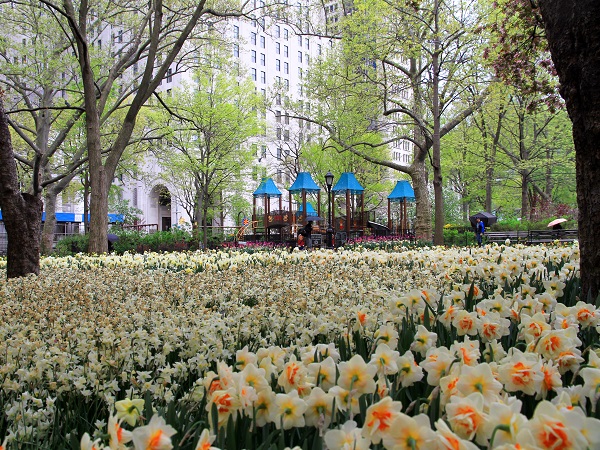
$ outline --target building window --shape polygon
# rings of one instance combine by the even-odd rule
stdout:
[[[255,32],[251,32],[251,44],[256,45],[257,41],[257,34]]]
[[[233,49],[233,53],[234,57],[239,57],[239,46],[238,44],[234,44]]]
[[[166,76],[166,82],[168,83],[172,82],[172,70],[170,67],[167,71]]]
[[[320,44],[318,44],[318,54],[321,55],[322,53],[322,45]]]
[[[277,123],[281,123],[281,111],[277,110],[275,112],[275,118]]]
[[[289,115],[286,114],[284,117],[284,121],[286,125],[289,125],[290,123],[290,119]]]
[[[281,69],[281,61],[278,59],[276,59],[276,71],[280,71]]]
[[[282,104],[281,99],[281,94],[277,94],[276,97],[276,105],[280,105]]]
[[[305,63],[308,64],[310,63],[310,58],[308,53],[305,53]]]
[[[280,159],[281,159],[282,155],[282,151],[281,147],[278,147],[277,150],[277,158]]]
[[[277,140],[281,140],[281,128],[277,128],[276,131],[276,136]]]
[[[276,25],[275,28],[275,36],[276,38],[280,38],[281,34],[280,26],[278,25]]]
[[[298,62],[302,63],[303,58],[302,53],[301,51],[298,51]]]
[[[257,81],[257,70],[254,68],[252,68],[251,71],[252,80],[255,81]]]
[[[284,29],[284,40],[288,40],[289,38],[289,33],[287,29]]]
[[[266,46],[266,41],[265,36],[260,36],[260,46],[261,48],[265,48]]]
[[[288,57],[289,55],[289,49],[287,45],[284,45],[284,57]]]
[[[303,70],[300,66],[298,69],[298,75],[299,79],[302,79],[303,77]]]
[[[289,141],[290,137],[290,133],[289,129],[285,129],[284,132],[284,141]]]
[[[298,44],[301,48],[302,46],[302,36],[298,36]]]
[[[267,147],[263,145],[262,147],[261,145],[261,154],[262,158],[265,158],[267,154]]]
[[[276,50],[276,54],[280,54],[280,43],[278,42],[275,43]]]
[[[257,54],[255,50],[251,50],[251,61],[252,63],[256,63],[256,56]]]
[[[239,38],[239,26],[235,26],[234,24],[233,31],[234,36],[236,39]]]
[[[264,84],[266,83],[266,73],[263,71],[261,71],[261,83]]]
[[[261,53],[260,56],[260,60],[261,66],[266,66],[266,57],[264,53]]]
[[[305,38],[305,46],[308,51],[310,48],[310,40],[309,38]]]
[[[284,74],[289,74],[289,64],[286,62],[284,62]]]
[[[289,81],[288,79],[284,79],[284,86],[286,91],[289,91]]]

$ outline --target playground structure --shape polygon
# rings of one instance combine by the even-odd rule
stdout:
[[[402,236],[409,236],[411,233],[411,228],[409,227],[407,203],[416,201],[414,191],[409,182],[405,180],[398,180],[395,187],[388,197],[388,227],[392,232],[392,234],[398,234]],[[398,211],[397,220],[394,221],[392,208],[392,204],[398,204]]]
[[[326,230],[330,220],[335,234],[332,245],[336,246],[343,245],[346,241],[367,235],[386,236],[392,234],[410,236],[406,205],[406,201],[414,201],[414,192],[407,181],[399,181],[394,190],[388,197],[388,226],[374,222],[375,215],[374,211],[365,211],[364,189],[352,172],[344,172],[331,190],[331,204],[327,205],[326,212],[331,216],[326,218],[321,212],[321,190],[308,172],[300,172],[288,190],[290,210],[283,208],[282,194],[271,178],[264,178],[253,194],[253,208],[251,220],[246,220],[236,234],[236,242],[248,241],[280,243],[295,246],[298,231],[310,220],[312,223],[312,241],[315,248],[325,244]],[[394,223],[392,219],[392,203],[400,203],[400,219]],[[398,186],[402,186],[402,191],[398,192]],[[275,209],[272,208],[276,198]]]
[[[338,181],[331,191],[332,197],[332,220],[334,225],[335,235],[335,242],[342,245],[346,240],[364,236],[366,228],[371,221],[369,212],[365,213],[364,208],[364,188],[360,184],[353,173],[349,172],[343,172]],[[345,210],[345,215],[335,216],[336,195],[337,196],[341,207]]]

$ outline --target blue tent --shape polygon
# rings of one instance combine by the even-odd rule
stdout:
[[[295,194],[299,193],[303,191],[310,193],[320,192],[321,188],[315,183],[311,176],[309,172],[300,172],[297,177],[293,184],[287,189],[291,194]]]
[[[332,189],[332,192],[336,193],[345,193],[348,191],[353,195],[360,194],[364,192],[364,188],[360,184],[353,173],[349,172],[345,172],[341,174],[340,178],[336,184]]]
[[[262,197],[267,196],[271,198],[276,197],[280,197],[283,195],[276,186],[271,178],[263,178],[261,183],[253,194],[254,197]]]
[[[408,201],[415,201],[415,196],[414,191],[409,182],[405,180],[399,180],[396,185],[392,192],[391,192],[387,198],[392,202],[396,202],[401,201],[405,199]]]

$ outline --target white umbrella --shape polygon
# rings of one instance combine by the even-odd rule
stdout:
[[[567,221],[567,220],[563,218],[559,218],[554,220],[549,223],[548,223],[547,227],[552,227],[556,225]]]

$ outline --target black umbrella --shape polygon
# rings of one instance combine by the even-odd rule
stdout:
[[[108,233],[110,234],[107,234],[108,246],[108,251],[111,252],[114,250],[113,243],[119,240],[119,238],[117,235]]]
[[[475,228],[476,224],[478,218],[483,222],[485,227],[489,227],[497,222],[497,217],[493,214],[486,212],[481,212],[476,214],[469,217],[469,220],[473,228]]]
[[[316,221],[325,220],[319,216],[310,215],[306,217],[306,221]]]

